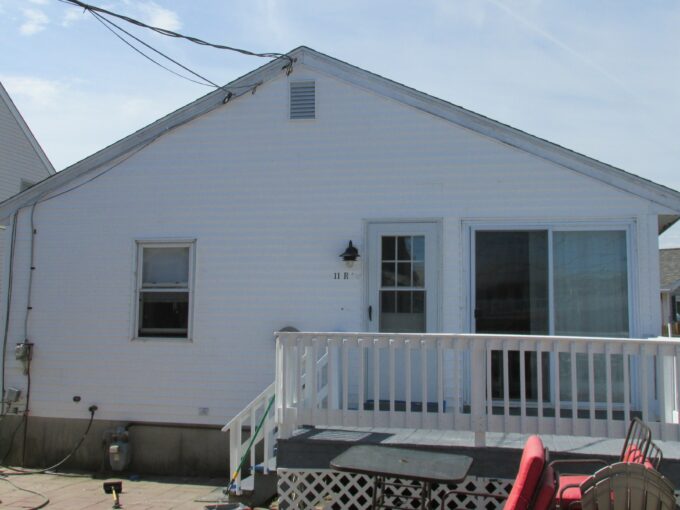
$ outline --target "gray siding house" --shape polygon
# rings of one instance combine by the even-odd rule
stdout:
[[[55,173],[56,172],[5,89],[0,82],[0,201],[3,201]],[[3,257],[3,245],[4,235],[0,235],[0,262]],[[5,228],[0,226],[0,233]]]
[[[664,329],[664,334],[668,334],[668,328],[670,324],[671,333],[680,334],[677,329],[680,322],[680,248],[668,248],[660,250],[660,275],[662,322]]]

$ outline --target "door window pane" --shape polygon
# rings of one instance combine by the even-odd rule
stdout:
[[[413,287],[417,287],[422,288],[425,284],[425,267],[424,262],[414,262],[412,266],[412,283]]]
[[[629,332],[626,231],[594,231],[586,232],[568,231],[566,232],[554,232],[553,239],[555,321],[555,334],[571,336],[598,336],[627,337]]]
[[[393,236],[382,236],[382,260],[387,261],[391,261],[396,260],[396,253],[395,249],[396,243],[396,238]]]
[[[396,292],[392,291],[380,291],[381,301],[381,313],[396,313]]]
[[[397,285],[401,287],[411,287],[411,263],[406,263],[400,262],[397,264],[398,270],[397,281]]]
[[[398,260],[411,260],[411,236],[397,236],[397,242]]]
[[[475,306],[476,332],[484,333],[533,334],[548,334],[548,292],[547,231],[477,231],[476,236],[475,270],[476,276],[476,301]]]
[[[390,287],[395,285],[395,262],[383,262],[382,265],[381,281],[381,285]]]
[[[394,292],[390,291],[381,291],[380,332],[401,332],[405,333],[414,332],[424,332],[426,327],[425,318],[425,304],[424,291],[398,291]]]
[[[382,249],[381,262],[382,269],[380,293],[380,307],[379,330],[385,332],[424,332],[426,328],[426,294],[424,290],[425,284],[425,236],[383,236],[381,242]]]

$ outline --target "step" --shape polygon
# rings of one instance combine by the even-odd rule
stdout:
[[[277,467],[276,458],[274,457],[268,461],[268,468],[269,472],[275,472]],[[256,473],[264,474],[264,463],[261,463],[254,466],[252,470]]]
[[[261,506],[269,502],[277,494],[277,475],[275,469],[266,475],[255,471],[254,475],[249,476],[241,480],[241,494],[237,495],[229,494],[229,502],[241,502],[251,507]]]

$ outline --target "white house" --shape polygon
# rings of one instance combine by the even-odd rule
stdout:
[[[21,390],[21,398],[6,407],[19,417],[24,413],[30,368],[28,457],[35,464],[58,458],[80,437],[94,403],[96,431],[77,456],[83,465],[98,466],[102,457],[101,432],[119,424],[133,424],[132,450],[136,468],[161,470],[174,462],[193,466],[205,461],[223,474],[227,448],[217,430],[274,380],[275,332],[288,325],[301,331],[486,333],[648,338],[660,331],[658,235],[680,218],[680,193],[302,46],[226,85],[0,204],[0,215],[7,226],[6,244],[14,240],[14,258],[4,260],[2,296],[12,307],[1,311],[0,331],[5,330],[4,386]],[[518,373],[536,369],[536,355],[521,359],[510,352],[511,388],[504,387],[500,357],[493,355],[492,395],[515,396],[520,390]],[[32,345],[31,363],[15,359],[15,346],[26,341]],[[339,257],[351,240],[359,255],[351,267]],[[533,378],[520,385],[528,394],[542,394]],[[397,381],[396,395],[410,392],[403,381]]]
[[[5,89],[0,82],[0,202],[24,190],[38,182],[55,173],[56,172]],[[3,240],[0,238],[0,262],[3,256]],[[4,235],[0,236],[4,239]]]

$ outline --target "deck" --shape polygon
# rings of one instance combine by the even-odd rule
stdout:
[[[527,436],[539,433],[553,460],[600,457],[613,462],[619,457],[629,421],[636,416],[648,424],[665,457],[660,471],[680,487],[680,340],[665,338],[615,338],[458,334],[417,334],[294,332],[277,333],[275,382],[222,429],[229,432],[232,472],[249,446],[242,431],[262,427],[256,447],[250,449],[245,467],[260,465],[265,476],[275,456],[282,507],[298,508],[302,504],[316,505],[326,499],[340,502],[342,508],[364,508],[371,481],[362,475],[350,476],[329,469],[330,461],[352,445],[377,444],[462,453],[473,458],[473,465],[464,485],[504,495],[511,487]],[[462,507],[471,502],[457,501]]]
[[[294,469],[328,469],[330,460],[352,446],[360,444],[378,444],[463,453],[474,459],[470,474],[474,476],[505,478],[512,479],[516,474],[522,449],[528,435],[515,433],[488,433],[486,447],[475,447],[474,433],[465,431],[344,427],[299,429],[290,438],[279,440],[278,445],[277,464],[279,468]],[[544,444],[548,449],[552,460],[563,458],[601,458],[613,461],[620,455],[624,439],[597,438],[582,436],[572,436],[540,434]],[[672,441],[657,441],[664,454],[661,472],[680,487],[680,443]]]

